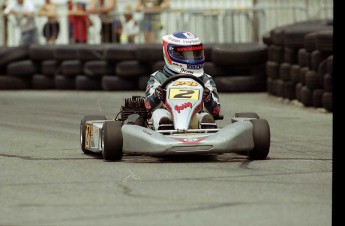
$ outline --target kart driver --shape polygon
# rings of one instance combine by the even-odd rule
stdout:
[[[216,85],[212,77],[204,72],[203,68],[205,60],[204,51],[204,46],[197,36],[190,32],[178,32],[166,35],[162,37],[163,47],[163,53],[165,64],[162,71],[158,71],[151,74],[147,84],[145,106],[152,114],[152,119],[153,125],[156,130],[163,129],[173,129],[172,117],[169,111],[167,110],[162,102],[166,99],[166,91],[161,86],[166,79],[177,74],[188,74],[196,76],[203,81],[205,88],[203,95],[204,103],[204,109],[193,118],[190,124],[190,128],[194,129],[203,128],[215,128],[217,127],[213,116],[219,116],[220,108],[219,96],[216,87]]]

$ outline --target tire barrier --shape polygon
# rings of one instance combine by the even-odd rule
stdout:
[[[333,104],[333,22],[326,20],[313,20],[300,22],[275,28],[268,32],[262,37],[263,43],[204,43],[206,62],[204,68],[205,72],[213,76],[219,92],[266,92],[270,95],[300,102],[307,107],[321,107],[332,113]],[[32,89],[103,90],[108,91],[137,90],[144,91],[150,74],[163,68],[165,64],[161,44],[125,44],[111,43],[94,45],[83,44],[63,45],[35,45],[12,47],[0,47],[0,89]]]
[[[7,77],[2,79],[1,89],[33,89],[44,90],[49,89],[74,90],[104,90],[108,91],[127,90],[145,90],[147,81],[150,74],[158,70],[162,70],[165,64],[161,44],[121,44],[115,43],[94,45],[80,44],[70,45],[34,45],[19,47],[0,47],[0,77]],[[204,43],[206,63],[204,69],[206,73],[218,78],[217,84],[221,92],[265,92],[267,88],[266,66],[267,56],[267,46],[257,43],[222,44],[212,43]],[[22,79],[26,82],[14,82],[10,86],[8,76],[17,77],[13,80]],[[30,80],[28,85],[26,80]]]
[[[333,22],[326,20],[315,20],[311,21],[305,21],[294,24],[284,25],[271,30],[263,39],[268,51],[268,61],[266,62],[267,88],[267,92],[271,95],[290,100],[295,100],[302,103],[306,107],[323,108],[332,113],[333,73]]]

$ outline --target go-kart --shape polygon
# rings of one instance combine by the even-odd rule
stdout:
[[[145,98],[142,96],[133,96],[130,98],[126,98],[119,112],[114,119],[108,119],[103,115],[90,115],[86,116],[81,120],[80,129],[80,142],[82,151],[86,154],[97,153],[101,153],[105,161],[117,161],[121,160],[124,154],[131,155],[166,156],[191,154],[210,155],[228,153],[245,153],[249,159],[256,160],[264,160],[268,155],[270,147],[270,128],[266,119],[260,119],[257,113],[249,112],[235,113],[229,124],[221,128],[215,123],[211,125],[199,123],[198,128],[190,128],[191,121],[194,115],[203,109],[203,92],[205,87],[200,79],[194,76],[186,74],[180,74],[169,78],[161,85],[166,91],[166,100],[164,104],[171,114],[173,119],[171,125],[156,130],[153,125],[151,115],[145,108]],[[214,120],[222,120],[224,116],[220,115]]]

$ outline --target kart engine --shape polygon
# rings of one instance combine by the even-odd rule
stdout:
[[[126,98],[125,101],[124,105],[121,106],[120,115],[121,118],[119,120],[123,122],[123,124],[134,124],[144,126],[148,125],[147,124],[148,114],[146,108],[145,109],[144,97],[140,96],[133,96],[130,98]]]

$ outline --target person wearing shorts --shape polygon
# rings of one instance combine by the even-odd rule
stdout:
[[[144,37],[145,43],[155,43],[158,36],[162,28],[161,20],[160,15],[162,11],[167,9],[171,6],[169,0],[139,0],[139,1],[136,7],[136,11],[139,12],[143,12],[144,14],[143,19],[140,24],[140,28],[144,35]]]
[[[57,19],[56,12],[57,8],[55,4],[50,1],[52,0],[45,0],[45,4],[43,4],[39,10],[39,16],[46,16],[48,20],[45,24],[43,28],[43,35],[46,39],[46,43],[51,44],[55,44],[56,40],[58,37],[60,31],[60,27],[59,23]]]

